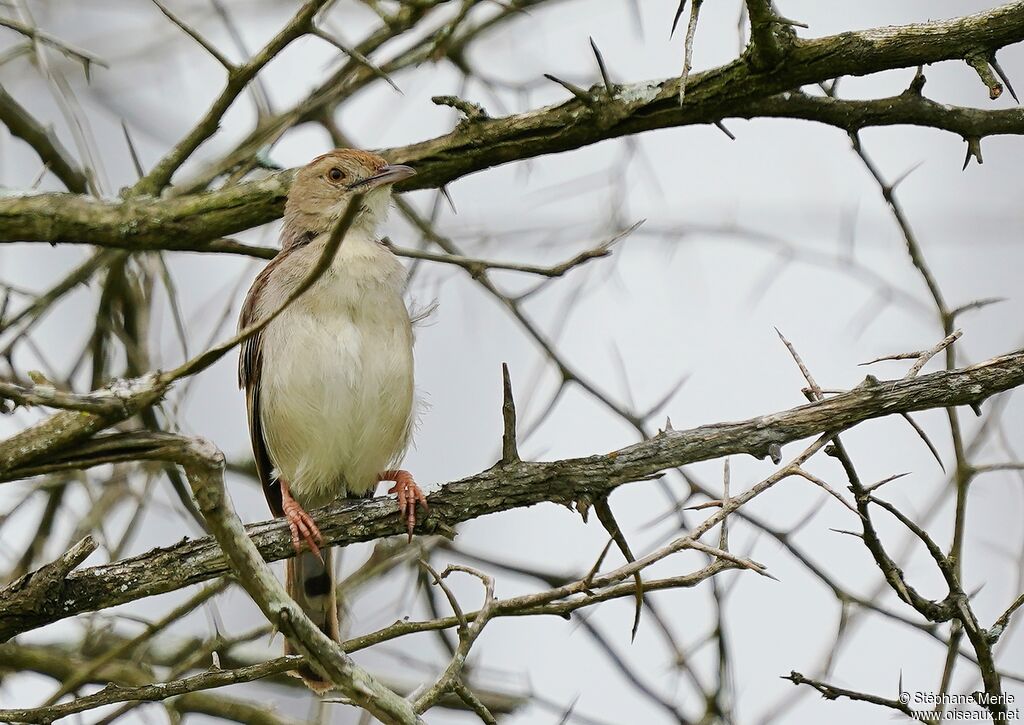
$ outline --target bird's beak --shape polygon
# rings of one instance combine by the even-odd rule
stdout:
[[[376,174],[351,184],[348,188],[352,190],[368,191],[379,187],[396,183],[414,176],[417,172],[412,168],[406,165],[398,164],[390,164],[381,168]]]

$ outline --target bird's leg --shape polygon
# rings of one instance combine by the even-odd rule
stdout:
[[[411,543],[416,522],[416,508],[417,504],[423,505],[424,511],[428,509],[426,497],[409,472],[404,470],[388,470],[379,474],[379,480],[394,481],[395,485],[389,489],[387,493],[396,493],[398,498],[398,505],[401,518],[405,521],[409,539]]]
[[[290,529],[292,542],[297,554],[301,553],[301,542],[304,541],[309,547],[310,551],[322,560],[318,544],[323,544],[323,538],[313,519],[291,495],[288,483],[281,478],[280,483],[282,498],[282,507]]]

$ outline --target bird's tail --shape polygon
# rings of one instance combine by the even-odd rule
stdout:
[[[304,552],[292,559],[287,559],[286,576],[286,586],[288,593],[314,623],[329,637],[335,641],[340,641],[340,632],[337,601],[332,560],[332,548],[322,548],[322,559],[310,552]],[[306,665],[302,665],[294,674],[300,677],[309,688],[321,695],[332,687],[332,683]],[[285,655],[294,653],[290,643],[285,640]]]

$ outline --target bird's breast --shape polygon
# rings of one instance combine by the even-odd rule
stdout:
[[[413,394],[412,336],[408,313],[402,297],[402,267],[394,260],[399,276],[382,274],[379,266],[370,266],[371,260],[341,260],[331,267],[321,280],[271,323],[265,331],[261,391],[261,414],[269,452],[274,464],[302,505],[319,506],[339,496],[361,496],[377,484],[377,474],[397,463],[405,449],[411,426]]]

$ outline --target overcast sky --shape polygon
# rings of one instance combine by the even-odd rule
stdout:
[[[633,149],[618,141],[476,173],[449,186],[458,214],[443,209],[439,227],[476,255],[528,262],[561,261],[605,238],[612,227],[647,221],[608,258],[595,261],[531,297],[524,308],[540,329],[557,339],[559,352],[615,401],[645,410],[685,375],[687,381],[663,408],[676,428],[749,417],[801,404],[803,380],[773,328],[790,338],[823,388],[852,388],[867,372],[856,364],[883,354],[927,348],[943,337],[901,238],[873,182],[840,130],[801,122],[726,120],[735,142],[712,126],[663,130],[637,137]],[[897,190],[950,306],[989,296],[1008,300],[963,317],[959,355],[966,364],[1024,345],[1020,181],[1024,145],[1014,136],[984,140],[984,165],[961,170],[966,144],[956,136],[916,127],[865,131],[863,145],[890,181],[920,163]],[[422,422],[405,466],[430,488],[493,465],[500,446],[500,364],[508,361],[525,426],[544,411],[558,379],[520,327],[459,269],[424,265],[412,279],[410,299],[439,306],[417,332],[416,363]],[[147,164],[189,128],[221,86],[219,69],[145,3],[30,2],[40,26],[109,60],[111,69],[94,68],[91,84],[62,64],[92,125],[110,195],[135,178],[119,125],[126,121]],[[776,543],[738,523],[732,548],[767,565],[779,582],[736,571],[723,576],[737,722],[755,723],[788,697],[804,696],[774,723],[873,723],[889,717],[879,709],[846,701],[828,702],[779,678],[793,670],[814,674],[833,640],[840,611],[834,596]],[[683,39],[667,35],[676,0],[646,0],[638,22],[628,1],[571,0],[539,9],[504,27],[471,55],[472,63],[503,82],[535,82],[545,71],[586,84],[598,80],[587,37],[598,43],[617,83],[661,79],[680,73]],[[673,720],[630,685],[576,620],[517,618],[492,622],[474,649],[473,666],[494,687],[530,692],[608,723],[667,723]],[[497,115],[562,101],[567,93],[554,83],[496,95],[445,66],[430,65],[396,76],[404,96],[380,83],[351,101],[340,114],[341,127],[364,148],[381,148],[429,138],[452,129],[455,115],[430,103],[430,96],[457,92]],[[983,622],[990,623],[1020,591],[1024,498],[1019,478],[998,473],[977,479],[970,500],[965,585]],[[587,570],[607,540],[602,528],[561,507],[545,505],[475,520],[460,528],[459,546],[504,560],[569,575]],[[874,591],[880,576],[860,541],[831,530],[858,528],[852,514],[806,481],[793,479],[751,503],[749,512],[783,530],[816,510],[794,541],[841,584],[862,595]],[[945,649],[908,627],[867,615],[841,648],[831,682],[893,698],[901,673],[906,690],[937,690]],[[918,517],[943,489],[946,477],[904,421],[887,419],[860,426],[845,438],[865,482],[908,471],[912,474],[886,489],[891,502]],[[261,263],[194,254],[171,254],[171,264],[191,333],[192,352],[230,330],[242,294]],[[635,442],[637,433],[576,387],[521,444],[523,456],[548,459],[604,452]],[[587,610],[588,620],[644,680],[690,715],[703,711],[648,618],[630,644],[631,604],[623,600]],[[802,37],[958,15],[997,5],[973,0],[837,3],[779,0],[781,14],[809,24]],[[233,356],[193,380],[178,412],[182,431],[210,438],[234,460],[249,455],[243,396],[235,389]],[[285,108],[315,85],[336,53],[319,41],[298,42],[262,76],[275,108]],[[610,500],[636,551],[649,551],[678,533],[671,521],[649,525],[666,507],[656,483],[622,487]],[[41,290],[89,252],[72,246],[2,245],[0,277]],[[396,575],[360,596],[349,615],[356,634],[426,611]],[[738,1],[705,2],[695,44],[696,72],[736,57]],[[710,583],[654,596],[679,641],[689,648],[705,639],[713,615]],[[945,63],[926,69],[926,95],[947,104],[1009,108],[1009,93],[996,102],[965,63]],[[360,656],[370,668],[415,681],[442,658],[435,638],[421,635]],[[56,361],[88,333],[94,291],[80,291],[41,327],[36,343]],[[73,142],[46,85],[23,58],[0,67],[0,82]],[[25,188],[39,163],[28,148],[0,131],[0,185]],[[134,554],[196,533],[177,514],[155,507],[131,549]],[[329,148],[325,133],[308,127],[288,134],[269,154],[283,166],[299,165]],[[905,89],[913,71],[842,80],[843,97],[876,97]],[[242,100],[198,157],[211,159],[250,129],[254,111]],[[244,23],[251,48],[281,26],[296,4],[265,4]],[[243,593],[233,592],[218,601],[229,631],[240,631],[261,621]],[[234,479],[230,491],[245,521],[268,518],[264,497],[252,484]],[[330,15],[344,39],[355,40],[373,17],[345,0]],[[903,568],[928,596],[945,593],[929,559],[917,554]],[[774,470],[771,462],[732,459],[732,491],[742,490]],[[1024,673],[1024,640],[1016,629],[999,644],[999,663],[1005,671]],[[163,366],[182,359],[167,308],[156,317]],[[0,555],[20,550],[36,518],[26,514],[0,532]],[[177,2],[218,44],[230,42],[201,2]],[[944,413],[918,415],[949,463],[952,459]],[[29,704],[50,690],[40,679],[29,689],[5,683],[0,700]],[[1024,406],[1011,401],[1003,418],[1012,443],[1023,449]],[[498,596],[537,590],[537,581],[498,572]],[[999,60],[1013,79],[1024,79],[1024,48],[1002,50]],[[949,500],[927,527],[947,547],[953,512]],[[508,723],[557,723],[558,712],[531,705]],[[310,701],[273,690],[269,699],[284,711],[303,717]],[[130,611],[157,614],[183,598],[180,593],[135,604]],[[823,456],[808,468],[842,489],[841,470]],[[680,556],[658,565],[656,573],[680,573],[701,565],[696,557]],[[396,244],[412,246],[418,238],[396,217],[386,229]],[[26,641],[51,641],[79,628],[66,622],[33,633]],[[722,462],[691,468],[706,485],[720,487]],[[959,667],[953,691],[978,689],[969,667]],[[434,710],[431,724],[473,722],[471,718]],[[706,646],[693,655],[710,681],[713,652]],[[885,521],[880,530],[898,551],[905,533]],[[355,711],[334,705],[332,723],[356,723]],[[244,238],[271,244],[278,228],[271,225]],[[479,586],[459,580],[455,592],[474,602]],[[422,210],[433,205],[433,191],[407,195]],[[900,377],[906,363],[875,368],[879,377]],[[531,282],[510,274],[496,277],[511,291]],[[0,418],[0,434],[10,434],[27,419]],[[188,620],[194,632],[209,632],[208,619],[198,614]],[[355,546],[343,559],[348,570],[368,551]],[[153,706],[140,708],[135,723],[162,717]],[[1007,678],[1005,690],[1024,698],[1024,686]],[[969,409],[961,414],[968,432],[977,426]],[[914,615],[887,593],[886,606]],[[221,313],[231,303],[227,327],[217,331]],[[675,474],[666,480],[678,495],[684,486]]]

